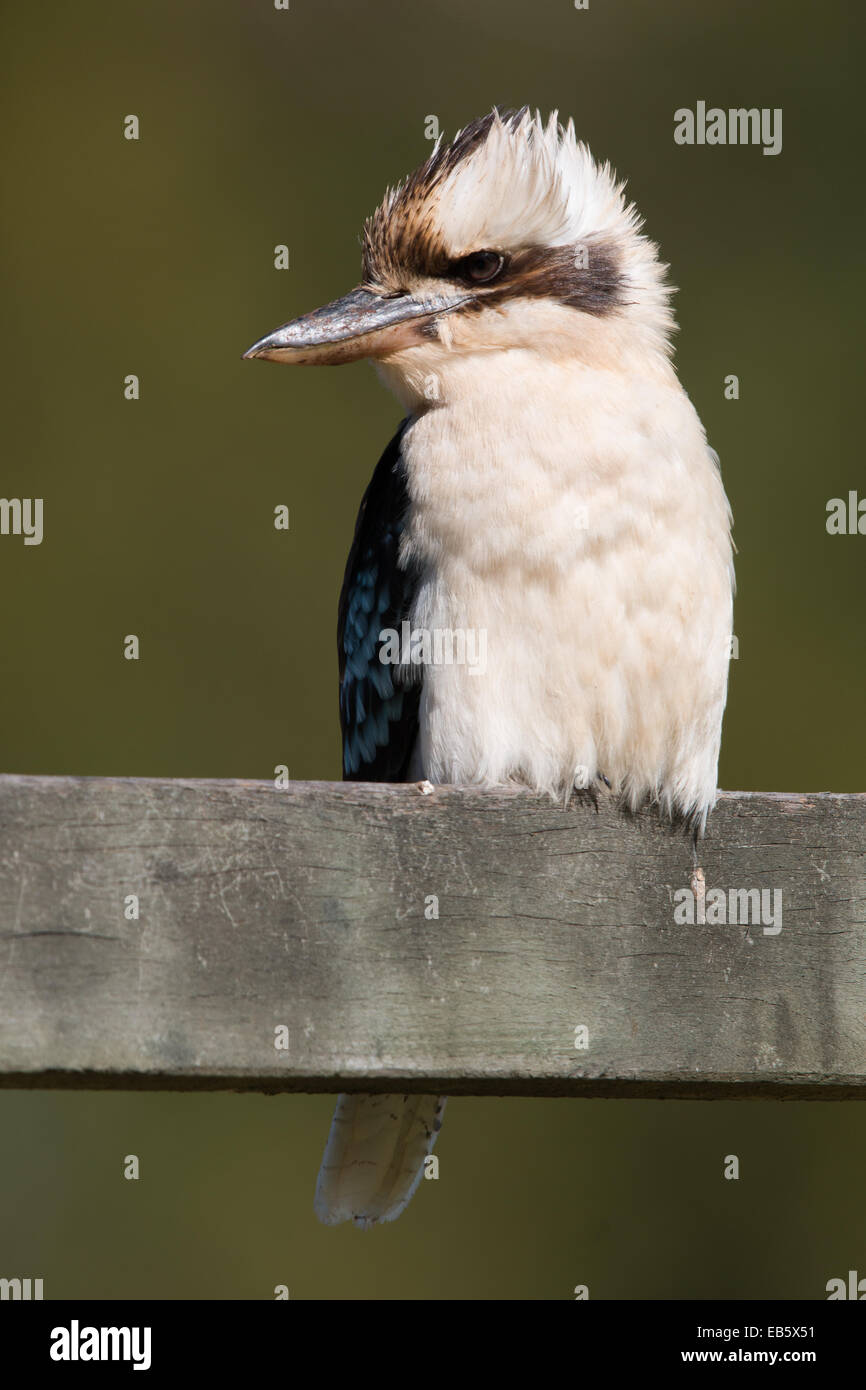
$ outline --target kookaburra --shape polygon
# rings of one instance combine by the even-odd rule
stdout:
[[[340,707],[345,778],[496,786],[516,783],[567,801],[573,788],[604,787],[628,809],[652,803],[701,832],[714,801],[732,629],[733,568],[730,513],[715,453],[672,365],[670,291],[657,253],[608,165],[599,166],[554,113],[546,124],[525,110],[476,119],[388,193],[363,230],[363,283],[343,297],[274,331],[244,355],[291,364],[337,364],[370,357],[406,413],[376,468],[361,505],[339,606]],[[436,1096],[340,1096],[319,1178],[315,1210],[328,1224],[350,1219],[363,1226],[396,1218],[414,1193],[440,1124],[444,1101]],[[454,660],[383,660],[383,633],[408,630],[485,635],[485,667]]]

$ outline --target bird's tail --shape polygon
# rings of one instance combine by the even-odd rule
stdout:
[[[428,1095],[349,1094],[339,1096],[318,1179],[314,1204],[317,1217],[326,1224],[336,1224],[351,1219],[361,1228],[396,1219],[407,1206],[422,1176],[425,1158],[432,1151],[441,1123],[446,1098]]]

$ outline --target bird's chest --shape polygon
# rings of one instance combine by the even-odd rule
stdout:
[[[683,719],[699,718],[707,697],[714,709],[723,695],[722,640],[731,623],[725,503],[699,431],[682,411],[679,448],[671,446],[672,424],[662,408],[622,398],[612,413],[586,411],[541,417],[528,402],[524,413],[478,414],[468,421],[449,411],[433,412],[409,430],[404,449],[410,502],[401,553],[418,574],[410,622],[423,677],[420,731],[427,775],[433,780],[505,780],[514,775],[540,788],[558,785],[571,767],[595,763],[603,751],[605,771],[619,772],[626,758],[661,765]],[[694,661],[693,646],[696,632],[707,654]],[[654,710],[649,728],[643,711]]]
[[[413,626],[464,633],[466,650],[487,650],[487,660],[507,680],[518,674],[525,681],[527,663],[535,658],[555,683],[560,659],[579,635],[586,650],[620,618],[622,609],[638,601],[643,572],[663,559],[670,534],[687,527],[683,513],[683,479],[674,467],[657,463],[650,484],[647,464],[658,448],[644,426],[620,415],[614,426],[591,412],[538,410],[531,399],[523,397],[510,408],[431,412],[408,431],[404,446],[409,502],[401,554],[419,575],[412,614]],[[437,662],[432,661],[430,679],[435,680]]]

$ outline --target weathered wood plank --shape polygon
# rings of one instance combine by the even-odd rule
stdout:
[[[699,853],[707,888],[780,890],[781,931],[765,933],[761,925],[677,925],[672,895],[692,880],[693,843],[650,812],[633,818],[582,797],[567,810],[524,793],[309,783],[278,791],[268,782],[0,777],[0,1084],[284,1090],[391,1089],[486,1094],[835,1097],[866,1093],[866,796],[723,794]],[[141,901],[138,921],[124,918],[124,901],[132,893]],[[289,1027],[289,1051],[275,1050],[274,1029]],[[576,1026],[588,1028],[588,1049],[575,1049]],[[438,898],[438,920],[424,916],[431,896]]]

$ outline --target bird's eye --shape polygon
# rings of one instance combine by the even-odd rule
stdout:
[[[457,270],[460,277],[472,283],[488,283],[496,278],[501,272],[505,264],[505,257],[497,252],[490,250],[483,250],[466,256],[458,263]]]

